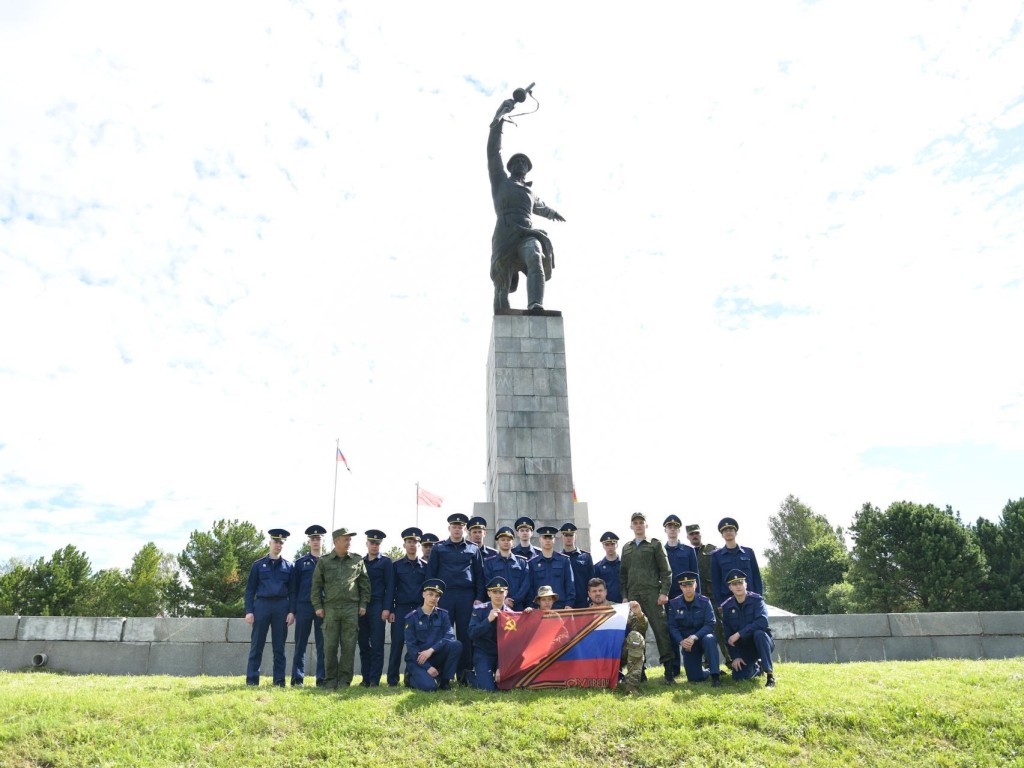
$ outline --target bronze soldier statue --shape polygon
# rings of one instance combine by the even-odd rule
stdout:
[[[533,228],[533,214],[555,221],[565,221],[564,217],[541,201],[525,178],[533,166],[526,154],[516,153],[503,165],[501,155],[502,128],[513,108],[530,93],[529,89],[517,89],[513,99],[506,99],[499,108],[490,126],[487,148],[488,166],[496,223],[492,239],[491,276],[494,286],[494,310],[496,314],[509,308],[508,294],[518,288],[519,272],[525,273],[527,282],[527,310],[543,309],[545,281],[549,279],[555,263],[552,245],[545,231]]]

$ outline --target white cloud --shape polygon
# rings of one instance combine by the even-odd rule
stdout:
[[[338,521],[396,532],[414,516],[414,482],[446,497],[445,510],[466,510],[485,495],[484,379],[491,291],[486,269],[492,218],[484,167],[485,126],[503,97],[534,80],[541,109],[506,130],[506,147],[531,154],[537,190],[569,220],[550,226],[559,260],[546,303],[566,313],[575,480],[596,529],[624,531],[631,508],[678,513],[710,527],[725,513],[742,517],[747,544],[766,545],[763,522],[789,492],[843,524],[864,501],[969,499],[964,518],[997,515],[1017,479],[966,478],[955,492],[909,466],[870,467],[861,458],[871,448],[974,444],[1021,451],[1024,369],[1008,342],[1021,323],[1021,161],[1006,138],[1021,129],[1021,94],[1007,73],[1024,66],[1018,9],[1009,6],[751,5],[743,13],[662,3],[635,9],[524,4],[515,16],[470,3],[445,10],[409,3],[347,6],[248,4],[89,7],[52,3],[2,12],[0,66],[21,74],[0,84],[0,327],[0,505],[13,530],[0,554],[48,554],[65,540],[83,543],[95,566],[122,565],[148,539],[179,552],[189,531],[220,517],[242,517],[262,528],[330,523],[336,437],[354,468],[338,481]],[[420,521],[443,533],[442,514]]]

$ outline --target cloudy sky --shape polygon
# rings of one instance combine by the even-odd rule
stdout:
[[[883,507],[898,499],[953,506],[968,520],[997,517],[1007,499],[1024,496],[1024,358],[1018,348],[1024,314],[1024,6],[1017,2],[689,4],[449,3],[28,3],[0,0],[0,342],[0,559],[45,557],[68,542],[86,550],[95,567],[124,566],[147,540],[178,553],[192,531],[227,517],[294,531],[331,521],[337,438],[353,470],[338,477],[336,523],[397,533],[416,518],[415,483],[445,497],[444,514],[485,500],[485,366],[491,319],[489,251],[493,220],[484,153],[488,121],[513,88],[535,82],[540,109],[506,129],[506,149],[530,153],[536,190],[568,220],[549,224],[559,259],[545,304],[564,313],[575,485],[597,529],[627,533],[630,511],[678,515],[711,529],[723,514],[739,517],[741,542],[766,547],[765,521],[790,492],[841,525],[866,501]],[[421,526],[443,534],[443,515],[422,507]]]

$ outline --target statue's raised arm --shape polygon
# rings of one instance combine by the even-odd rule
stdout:
[[[505,100],[498,109],[490,125],[487,147],[488,169],[496,220],[492,241],[491,278],[494,284],[494,310],[496,314],[509,309],[508,294],[517,290],[520,271],[527,276],[527,310],[542,310],[545,282],[550,279],[554,264],[553,247],[545,231],[533,227],[533,215],[557,221],[566,221],[559,213],[545,204],[533,191],[525,177],[532,168],[532,163],[527,155],[520,153],[513,154],[504,166],[502,162],[502,130],[516,104],[524,101],[533,89],[532,83],[529,88],[516,90],[512,99]]]

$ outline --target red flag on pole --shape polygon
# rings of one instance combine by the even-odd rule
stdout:
[[[433,507],[442,507],[443,497],[437,495],[418,487],[417,494],[417,503],[420,504]]]
[[[351,470],[344,455],[338,446],[337,451],[337,455],[336,460],[340,462],[344,463],[347,471],[351,472]]]

